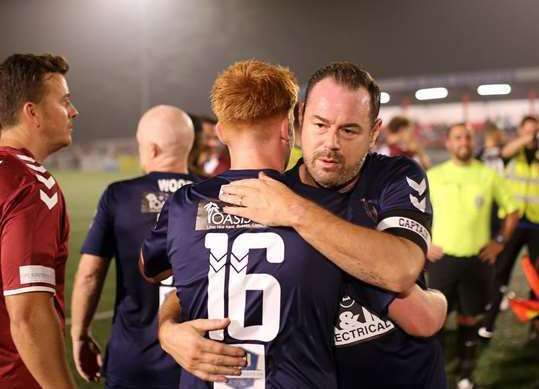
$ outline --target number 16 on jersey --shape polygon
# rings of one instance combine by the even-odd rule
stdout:
[[[278,280],[270,274],[247,274],[247,269],[249,250],[254,249],[266,249],[266,260],[270,263],[282,263],[284,259],[284,242],[280,236],[272,232],[260,232],[258,233],[243,233],[236,237],[232,244],[230,255],[230,267],[228,287],[228,317],[231,321],[227,331],[230,337],[239,340],[256,340],[266,342],[273,340],[278,335],[280,320],[281,296],[281,287]],[[225,233],[208,233],[205,238],[205,247],[210,250],[208,280],[208,319],[225,318],[225,278],[229,236]],[[245,310],[246,295],[249,290],[262,291],[262,321],[260,325],[245,326]],[[209,332],[210,338],[216,340],[224,340],[224,334],[223,329]]]

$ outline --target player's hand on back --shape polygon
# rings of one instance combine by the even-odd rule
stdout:
[[[76,369],[81,377],[87,382],[98,382],[101,377],[101,370],[103,361],[100,348],[96,341],[90,336],[79,339],[73,339],[73,357]]]
[[[235,181],[227,185],[222,185],[219,197],[220,200],[233,205],[223,208],[226,213],[242,217],[248,218],[258,223],[268,226],[291,226],[293,213],[288,211],[302,198],[296,194],[284,184],[279,181],[272,178],[261,172],[258,179],[247,179]]]
[[[214,330],[225,329],[230,323],[230,319],[198,319],[181,323],[177,323],[171,320],[161,323],[159,329],[159,340],[162,348],[183,368],[200,379],[213,382],[227,382],[226,376],[240,376],[242,367],[246,365],[245,352],[241,348],[232,346],[205,338],[206,332]]]
[[[431,244],[428,250],[427,255],[427,259],[431,262],[435,262],[442,258],[444,253],[442,247],[435,245]]]

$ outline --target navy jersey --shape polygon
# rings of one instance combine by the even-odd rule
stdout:
[[[167,268],[162,259],[165,254],[172,264],[175,282],[182,305],[181,320],[230,317],[232,324],[224,331],[213,331],[208,334],[211,339],[239,345],[248,352],[248,367],[243,370],[243,378],[230,379],[228,384],[213,384],[213,388],[337,388],[333,346],[333,329],[342,283],[342,272],[308,244],[292,228],[269,228],[246,219],[225,214],[217,198],[221,185],[237,179],[258,177],[258,170],[231,170],[217,177],[177,192],[164,208],[150,237],[144,242],[143,253],[147,275],[152,276]],[[345,212],[347,203],[339,193],[302,186],[294,189],[306,196],[316,196],[316,200],[338,214]],[[183,371],[180,388],[207,388],[212,386]],[[282,180],[276,172],[268,171],[270,175]]]
[[[416,338],[408,335],[384,316],[378,315],[362,302],[355,299],[345,290],[340,305],[338,317],[335,327],[335,343],[337,352],[339,387],[343,389],[361,388],[387,388],[400,387],[437,389],[446,387],[444,367],[441,347],[435,338]],[[388,157],[370,153],[365,161],[360,178],[351,194],[347,219],[356,224],[400,236],[416,243],[426,253],[430,240],[430,230],[432,222],[432,209],[429,199],[428,183],[424,171],[413,161],[405,157]],[[357,281],[349,280],[347,288],[357,287]],[[419,286],[426,288],[423,274],[418,281]]]
[[[153,172],[141,177],[111,184],[104,192],[99,202],[96,214],[82,248],[80,252],[110,259],[116,257],[116,296],[112,329],[105,360],[104,371],[108,384],[136,388],[166,388],[177,387],[181,368],[160,347],[157,338],[157,314],[160,303],[167,292],[174,290],[172,279],[165,280],[160,286],[147,284],[138,272],[138,261],[143,240],[155,224],[156,218],[168,196],[181,187],[194,181],[194,176],[176,173]]]

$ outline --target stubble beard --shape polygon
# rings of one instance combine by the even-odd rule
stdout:
[[[467,163],[471,161],[472,157],[473,157],[472,152],[469,148],[468,150],[467,148],[466,153],[461,153],[457,152],[455,155],[458,160],[464,163]]]
[[[327,189],[338,187],[352,180],[359,175],[361,169],[367,156],[368,152],[366,152],[358,163],[353,166],[347,167],[349,168],[344,167],[344,159],[341,154],[334,152],[315,152],[312,158],[305,161],[308,173],[315,182],[320,186]],[[329,159],[333,159],[337,161],[341,164],[342,168],[339,170],[329,174],[321,172],[316,168],[316,160],[321,157],[324,157]]]

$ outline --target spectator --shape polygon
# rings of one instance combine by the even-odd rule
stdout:
[[[425,169],[428,169],[431,165],[430,159],[418,140],[413,130],[411,121],[405,117],[401,116],[394,116],[386,127],[385,137],[386,143],[377,151],[381,154],[391,156],[406,156],[415,160]]]
[[[537,118],[530,116],[525,116],[522,120],[518,129],[518,137],[506,145],[502,150],[502,156],[509,159],[504,173],[509,184],[509,189],[520,212],[520,218],[515,232],[506,245],[498,260],[496,268],[494,288],[489,309],[486,316],[485,325],[479,329],[479,335],[483,338],[488,339],[492,338],[496,320],[504,295],[508,290],[507,288],[513,267],[522,248],[526,246],[531,259],[537,270],[539,266],[539,166],[538,143],[539,126]],[[539,329],[539,319],[532,322],[531,337],[535,338]],[[530,299],[538,299],[532,292],[530,292]]]
[[[488,300],[490,288],[492,284],[493,264],[512,234],[518,219],[518,214],[505,182],[498,174],[473,158],[473,132],[463,124],[457,124],[448,129],[446,146],[451,156],[450,160],[428,171],[433,209],[433,242],[429,250],[428,258],[433,262],[428,271],[430,286],[443,292],[448,302],[449,312],[456,308],[458,312],[458,330],[459,374],[458,389],[473,388],[472,376],[476,358],[476,327],[479,315],[483,313]],[[499,235],[491,241],[489,232],[491,205],[494,200],[507,215]]]

